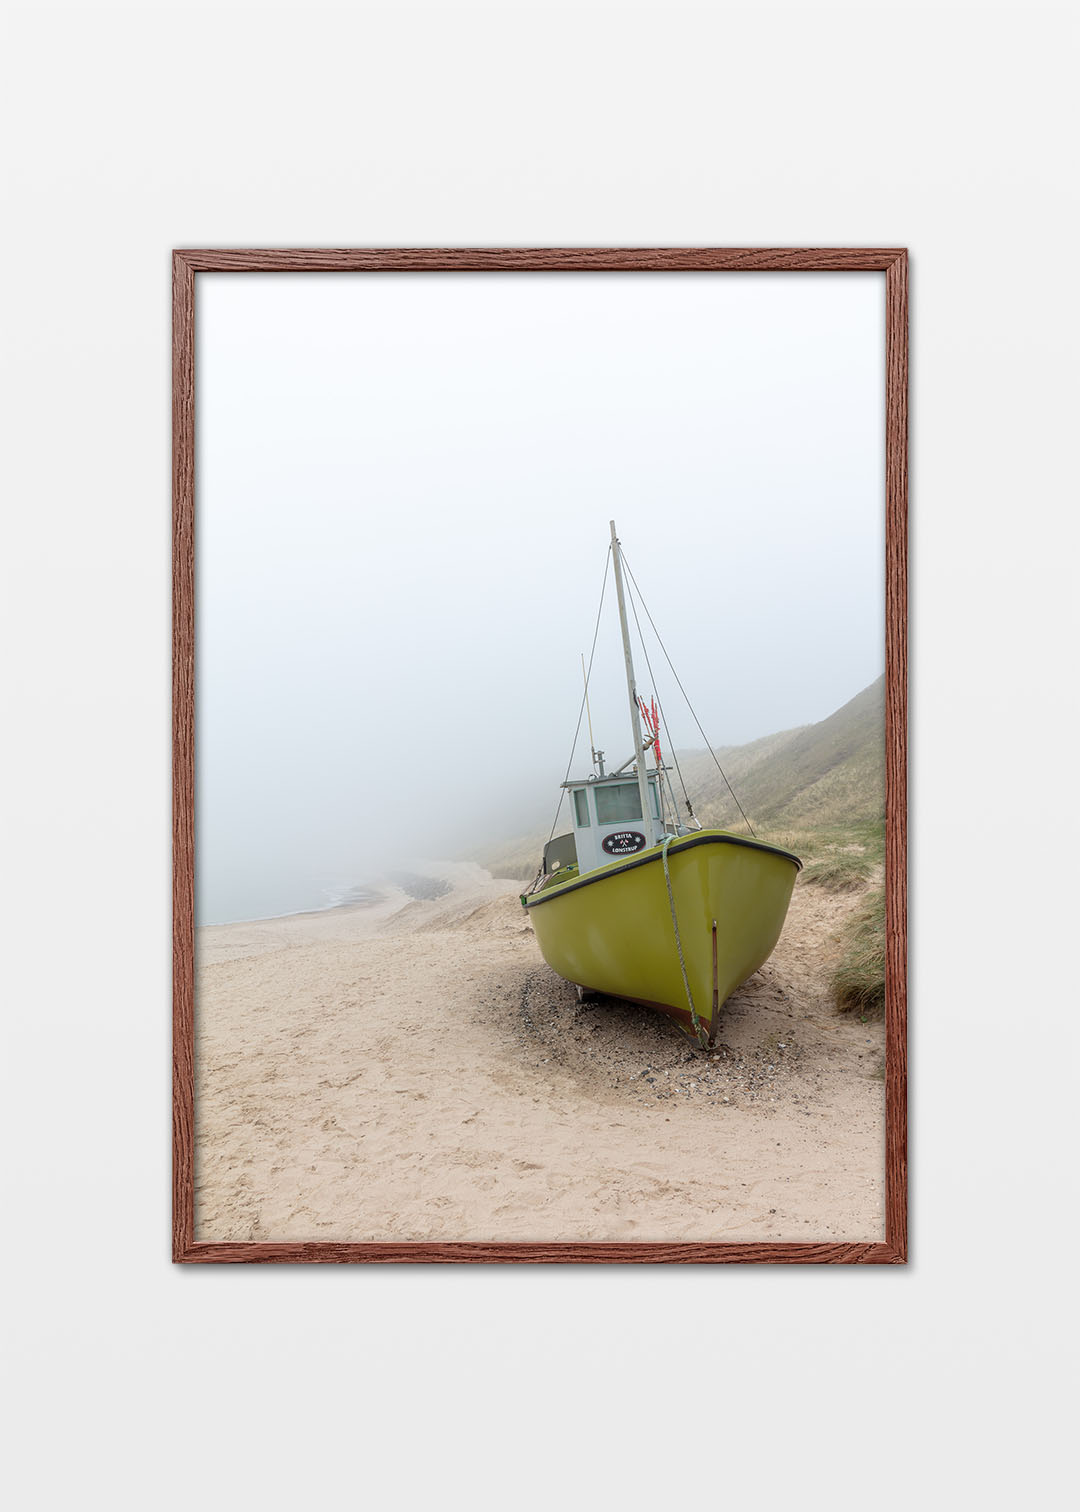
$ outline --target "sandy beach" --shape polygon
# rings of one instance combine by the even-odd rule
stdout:
[[[426,901],[389,885],[363,905],[266,921],[203,928],[197,942],[196,1232],[199,1240],[879,1240],[883,1237],[884,1029],[835,1014],[826,979],[838,931],[859,899],[799,883],[780,944],[767,965],[728,1001],[716,1053],[702,1056],[664,1018],[645,1008],[607,1001],[586,1004],[544,964],[517,896],[521,886],[465,864],[450,868],[451,891]]]

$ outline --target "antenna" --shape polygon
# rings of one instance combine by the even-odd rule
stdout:
[[[585,666],[584,653],[581,657],[584,686],[584,699],[588,722],[591,755],[594,764],[598,769],[599,776],[604,777],[604,751],[596,749],[594,741],[593,730],[591,722],[591,712],[588,697],[588,676]]]

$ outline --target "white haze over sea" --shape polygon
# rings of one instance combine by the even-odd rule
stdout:
[[[866,274],[199,274],[197,282],[197,914],[203,924],[325,907],[416,857],[458,855],[550,822],[568,759],[613,516],[631,567],[713,745],[729,745],[825,717],[880,674],[884,658],[884,276]],[[594,733],[614,766],[632,750],[611,578],[590,691]],[[648,648],[678,746],[702,745],[654,643]],[[575,770],[587,770],[588,736],[583,727]],[[639,651],[638,683],[651,686]]]

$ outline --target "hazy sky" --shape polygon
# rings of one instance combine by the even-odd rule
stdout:
[[[581,697],[580,655],[591,642],[612,516],[649,608],[713,745],[731,744],[825,717],[883,671],[884,276],[875,274],[200,274],[197,278],[197,882],[201,923],[317,907],[391,863],[444,855],[529,828],[554,812]],[[632,750],[611,578],[590,692],[596,738],[615,765]],[[648,648],[678,745],[702,744],[653,643]]]

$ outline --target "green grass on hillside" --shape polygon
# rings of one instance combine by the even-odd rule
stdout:
[[[803,884],[820,886],[829,891],[842,893],[860,891],[873,880],[884,859],[884,820],[875,823],[838,827],[817,833],[808,832],[801,835],[802,849],[798,852],[806,862],[800,879]]]
[[[832,892],[855,892],[861,890],[873,873],[874,862],[864,852],[841,851],[827,856],[806,866],[801,877],[803,884],[819,885]]]
[[[741,747],[721,749],[717,757],[755,828],[764,838],[773,839],[770,829],[790,828],[820,831],[832,826],[873,822],[884,813],[884,678],[880,678],[833,714],[816,724],[775,734]],[[706,825],[737,828],[742,822],[726,784],[708,752],[681,752],[680,763],[698,815]]]
[[[833,988],[837,1008],[845,1012],[855,1012],[866,1018],[882,1016],[885,1006],[885,965],[886,953],[884,888],[878,888],[867,896],[855,917],[848,938],[844,954],[833,976]]]

